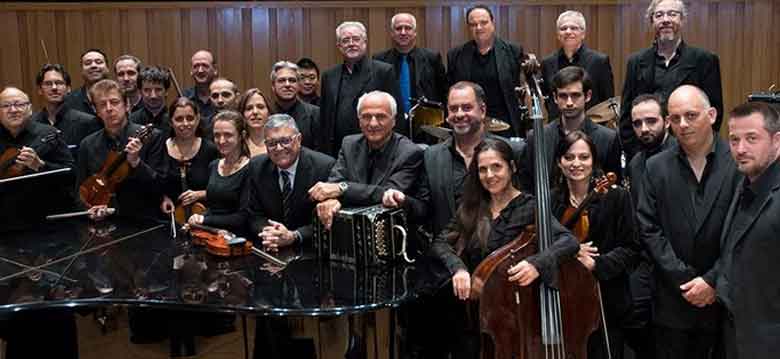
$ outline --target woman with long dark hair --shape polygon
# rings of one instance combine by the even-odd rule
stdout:
[[[612,359],[623,358],[623,337],[621,323],[631,311],[631,296],[629,286],[629,274],[638,259],[639,246],[635,233],[632,204],[630,194],[624,188],[615,186],[609,187],[606,193],[595,193],[587,200],[589,194],[593,192],[595,183],[602,175],[595,146],[589,137],[583,131],[572,131],[562,140],[555,156],[556,162],[557,187],[553,194],[553,213],[563,222],[564,213],[568,208],[572,214],[581,209],[579,219],[587,222],[587,232],[580,233],[587,238],[579,238],[581,242],[577,258],[596,278],[599,282],[608,334]],[[607,358],[606,343],[602,327],[590,337],[588,344],[588,358]]]
[[[506,142],[487,138],[477,146],[465,180],[461,203],[449,227],[438,235],[432,246],[432,253],[444,263],[452,276],[454,298],[460,299],[459,303],[453,305],[453,323],[447,327],[455,332],[451,337],[452,346],[446,350],[457,358],[478,358],[480,350],[477,306],[468,304],[471,287],[471,274],[480,262],[490,253],[518,237],[528,226],[535,223],[536,204],[532,194],[521,191],[515,173],[517,168],[511,148]],[[554,245],[546,251],[529,257],[513,268],[523,268],[522,274],[514,271],[510,279],[524,285],[528,285],[539,277],[546,281],[554,275],[560,258],[575,256],[578,247],[575,238],[553,220]]]
[[[263,129],[268,119],[270,112],[269,103],[265,95],[258,88],[253,88],[246,91],[239,101],[239,111],[244,117],[246,125],[246,142],[252,157],[267,153],[267,150],[264,142],[265,138]]]

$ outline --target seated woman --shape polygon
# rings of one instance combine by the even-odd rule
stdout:
[[[504,141],[486,139],[476,147],[464,183],[463,198],[454,218],[446,230],[436,238],[431,248],[433,255],[441,259],[452,275],[453,295],[463,302],[453,306],[457,312],[451,314],[455,323],[442,329],[455,331],[450,337],[454,347],[446,349],[459,357],[468,358],[478,358],[480,353],[479,340],[478,312],[476,306],[466,304],[471,288],[471,274],[480,262],[490,253],[518,237],[528,225],[534,224],[536,204],[533,195],[520,191],[515,175],[516,167],[512,150]],[[523,285],[529,285],[541,274],[545,279],[554,277],[559,258],[575,256],[578,247],[576,239],[557,222],[553,220],[553,232],[554,244],[546,251],[529,257],[511,268],[509,279]]]
[[[555,157],[557,165],[558,175],[557,188],[552,196],[554,215],[564,223],[568,222],[561,219],[567,208],[577,209],[585,204],[582,214],[587,220],[588,226],[586,238],[578,238],[582,241],[577,258],[596,278],[600,283],[602,297],[612,359],[623,358],[623,338],[621,324],[631,310],[631,297],[629,289],[629,274],[638,259],[639,246],[635,233],[632,204],[629,192],[621,187],[613,187],[603,194],[594,193],[589,201],[583,203],[594,187],[594,183],[601,174],[595,145],[583,131],[575,131],[568,134],[563,140]],[[588,344],[588,358],[607,358],[606,346],[602,327],[590,337]]]
[[[247,144],[244,118],[237,112],[228,110],[217,113],[214,117],[213,122],[214,141],[222,158],[211,162],[209,166],[209,178],[206,190],[206,200],[207,212],[203,214],[193,214],[187,221],[192,224],[201,224],[230,231],[238,235],[245,235],[244,223],[245,218],[241,209],[241,194],[249,172],[250,153]]]
[[[264,141],[265,137],[263,132],[264,126],[268,119],[269,115],[269,103],[263,93],[258,88],[251,88],[240,98],[238,110],[242,113],[245,119],[247,132],[247,138],[246,142],[252,157],[267,153],[267,150]]]
[[[185,97],[179,97],[169,108],[169,115],[171,131],[171,137],[166,140],[166,151],[169,173],[164,197],[161,206],[162,211],[167,214],[171,213],[177,204],[184,206],[189,206],[197,202],[205,201],[206,195],[206,187],[210,176],[209,164],[219,157],[220,153],[211,141],[202,137],[202,130],[200,126],[200,120],[199,107],[191,100]]]

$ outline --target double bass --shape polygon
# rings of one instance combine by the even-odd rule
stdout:
[[[508,280],[508,269],[526,258],[551,247],[553,243],[551,200],[549,185],[549,165],[545,153],[545,139],[543,133],[543,99],[540,84],[540,74],[525,65],[522,79],[525,110],[533,123],[535,154],[534,166],[535,172],[536,224],[528,227],[518,238],[493,252],[480,263],[473,274],[471,298],[479,299],[480,331],[487,340],[483,340],[483,358],[509,359],[513,358],[532,359],[541,358],[582,359],[587,358],[587,345],[590,335],[599,328],[600,320],[598,289],[596,279],[575,257],[561,261],[557,277],[558,288],[553,288],[538,280],[528,286],[522,287]]]

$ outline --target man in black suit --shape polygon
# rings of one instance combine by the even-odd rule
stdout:
[[[271,83],[271,89],[274,99],[274,103],[272,106],[273,113],[282,113],[291,116],[295,121],[302,138],[302,145],[310,149],[317,150],[315,139],[320,135],[318,126],[320,114],[320,110],[318,106],[300,100],[297,94],[300,89],[301,76],[297,65],[288,61],[279,61],[273,65],[270,75]]]
[[[470,81],[479,84],[486,92],[487,116],[507,122],[511,126],[509,130],[499,133],[507,137],[525,137],[525,126],[521,121],[517,98],[514,90],[519,84],[519,75],[521,71],[521,62],[524,56],[522,47],[508,42],[496,36],[493,13],[487,6],[478,5],[469,9],[466,14],[467,22],[472,36],[472,40],[449,51],[447,56],[448,62],[447,76],[449,85],[462,81]]]
[[[265,248],[273,251],[291,244],[310,241],[312,236],[312,214],[316,203],[311,200],[307,191],[318,182],[326,181],[335,160],[331,157],[302,146],[303,139],[294,119],[287,114],[276,114],[270,116],[264,127],[264,135],[269,155],[253,158],[250,167],[251,173],[246,190],[248,194],[244,196],[247,200],[243,210],[247,215],[251,233],[257,233]]]
[[[114,72],[116,80],[120,85],[127,104],[128,113],[132,113],[143,108],[141,90],[138,84],[138,78],[143,67],[140,59],[132,55],[126,54],[118,57],[114,63]]]
[[[586,110],[614,96],[613,72],[607,55],[587,47],[584,43],[586,35],[586,20],[581,12],[569,10],[560,14],[556,22],[557,30],[557,38],[562,47],[542,60],[542,73],[544,81],[543,91],[549,96],[552,92],[550,85],[552,78],[559,70],[568,66],[578,66],[584,68],[590,76],[593,84],[591,100],[586,105]],[[559,110],[555,101],[546,101],[549,118],[555,118],[559,116]]]
[[[722,308],[715,300],[715,289],[719,273],[721,253],[720,237],[729,202],[738,182],[738,174],[726,142],[715,135],[711,126],[716,120],[716,111],[702,90],[692,85],[684,85],[672,92],[668,102],[668,120],[678,141],[677,145],[650,158],[647,164],[638,206],[639,235],[654,264],[655,291],[654,296],[654,337],[656,358],[711,358],[711,354],[717,351]]]
[[[718,295],[730,311],[734,326],[730,337],[723,338],[727,348],[734,350],[727,358],[764,358],[773,357],[780,353],[780,311],[777,305],[780,300],[780,282],[776,281],[777,262],[780,257],[780,244],[777,239],[778,223],[780,216],[780,165],[777,160],[780,149],[780,112],[765,103],[752,102],[738,106],[730,112],[728,124],[731,154],[743,176],[728,211],[721,240],[723,248],[723,268],[718,283]]]
[[[390,33],[393,43],[393,48],[381,52],[374,55],[374,59],[392,64],[398,79],[401,96],[400,106],[403,114],[407,114],[412,105],[410,99],[421,97],[437,102],[443,102],[447,84],[444,65],[440,54],[430,49],[416,47],[416,18],[410,13],[398,13],[391,18],[390,27]]]
[[[89,93],[89,88],[95,83],[103,79],[108,78],[109,70],[107,66],[108,58],[106,54],[101,49],[88,49],[81,55],[80,62],[84,84],[81,88],[68,94],[65,98],[65,107],[73,109],[96,116],[96,111]]]
[[[682,0],[653,0],[647,8],[646,15],[655,32],[655,40],[652,47],[641,50],[631,55],[628,60],[625,80],[622,96],[622,113],[619,126],[623,147],[627,158],[631,158],[639,149],[639,145],[631,125],[629,108],[634,98],[641,94],[655,93],[666,99],[673,90],[684,84],[690,84],[699,87],[706,93],[717,113],[713,128],[716,132],[720,129],[723,107],[720,69],[718,56],[706,50],[687,45],[682,39],[682,29],[687,17],[687,10]]]
[[[360,129],[357,122],[356,108],[357,100],[362,94],[377,90],[391,94],[396,100],[400,99],[398,83],[392,65],[366,57],[367,43],[367,34],[365,26],[361,23],[348,21],[340,24],[336,29],[337,41],[337,46],[343,57],[344,62],[331,68],[323,73],[321,84],[320,115],[320,127],[322,131],[319,141],[318,148],[327,154],[334,155],[338,153],[344,137],[350,135],[359,133]],[[397,122],[398,130],[402,130],[400,116]]]
[[[345,137],[336,163],[331,171],[328,182],[319,182],[308,191],[313,200],[320,202],[317,206],[317,213],[322,223],[329,229],[334,214],[341,209],[342,203],[346,206],[368,206],[382,203],[385,195],[390,189],[411,195],[415,181],[420,174],[423,156],[421,148],[402,135],[395,133],[393,129],[397,112],[397,105],[392,95],[379,91],[372,91],[360,97],[357,105],[360,126],[362,133]],[[415,202],[415,198],[410,197],[406,199]]]

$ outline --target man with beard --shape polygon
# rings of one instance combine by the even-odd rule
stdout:
[[[695,85],[704,91],[717,111],[717,116],[713,126],[714,131],[719,131],[722,118],[723,106],[719,60],[717,55],[705,50],[687,45],[682,39],[682,30],[687,18],[687,9],[682,0],[653,0],[647,8],[646,17],[655,32],[655,39],[652,47],[641,50],[631,55],[628,60],[625,80],[622,96],[622,109],[629,109],[635,97],[641,94],[652,93],[658,94],[662,98],[669,98],[669,94],[680,85],[687,84]],[[619,125],[623,148],[627,158],[632,158],[640,147],[631,125],[630,111],[623,111]]]
[[[620,149],[616,132],[604,126],[595,123],[585,115],[585,104],[590,101],[592,94],[592,82],[589,75],[584,69],[574,66],[569,66],[559,71],[552,79],[553,97],[560,111],[560,117],[545,125],[543,130],[546,148],[542,151],[547,157],[551,174],[556,166],[553,159],[561,139],[571,132],[577,130],[585,132],[595,144],[597,155],[595,159],[601,166],[604,172],[612,172],[620,176]],[[529,191],[534,188],[534,158],[536,154],[533,137],[536,133],[529,133],[524,158],[520,165],[519,178],[524,190]]]
[[[95,83],[103,79],[108,78],[109,70],[107,66],[108,58],[102,50],[98,49],[89,49],[84,52],[80,59],[80,63],[82,70],[82,77],[84,81],[84,85],[79,89],[68,94],[65,98],[65,107],[73,109],[93,115],[97,115],[89,93],[89,88]]]
[[[654,264],[653,329],[656,358],[718,358],[720,354],[719,344],[722,307],[716,302],[715,289],[721,269],[721,247],[719,239],[732,195],[737,188],[739,177],[727,143],[715,135],[712,126],[716,120],[716,111],[703,91],[693,85],[684,85],[673,91],[668,100],[668,120],[679,144],[650,158],[646,164],[646,173],[651,174],[644,177],[637,208],[640,239]]]
[[[36,83],[38,87],[38,92],[44,99],[45,103],[43,109],[33,115],[33,121],[43,124],[54,126],[61,131],[63,140],[72,149],[71,154],[75,154],[78,145],[84,137],[102,128],[102,126],[95,116],[68,108],[63,105],[65,95],[68,91],[71,81],[70,76],[61,64],[45,64],[36,76]]]
[[[587,47],[584,43],[586,35],[586,23],[584,15],[577,11],[568,10],[560,14],[556,22],[557,36],[561,48],[544,58],[542,62],[543,90],[547,96],[552,92],[549,88],[552,77],[561,69],[568,66],[580,66],[591,76],[593,85],[591,101],[586,104],[586,110],[593,106],[601,103],[614,96],[613,72],[607,55]],[[549,118],[555,118],[559,116],[559,111],[557,105],[554,101],[546,101]]]
[[[320,150],[331,155],[338,154],[341,147],[343,138],[349,135],[360,133],[360,128],[357,115],[355,110],[358,99],[363,94],[373,91],[382,91],[390,94],[396,99],[400,99],[398,84],[392,66],[383,62],[374,60],[366,55],[368,38],[365,26],[361,23],[348,21],[340,24],[336,29],[337,41],[337,46],[343,58],[343,63],[333,67],[323,73],[321,90],[320,117],[319,125],[322,130],[318,146]],[[397,130],[401,130],[402,123],[400,115],[396,113],[397,118],[395,122]]]
[[[170,123],[166,109],[165,102],[170,84],[170,76],[167,70],[156,67],[146,67],[141,72],[137,80],[137,87],[141,89],[142,97],[142,108],[132,113],[129,118],[130,122],[142,125],[151,124],[161,132],[163,138],[168,138],[171,130]]]
[[[114,69],[116,80],[120,85],[127,104],[126,105],[130,114],[143,108],[142,97],[138,83],[138,77],[142,68],[141,60],[132,55],[126,54],[118,57],[114,63]]]
[[[273,107],[274,113],[281,113],[289,115],[295,120],[298,130],[302,137],[302,145],[311,149],[317,150],[315,139],[319,134],[318,124],[320,115],[320,111],[319,107],[299,100],[297,94],[300,89],[300,76],[299,69],[297,65],[287,61],[278,61],[273,67],[270,76],[272,84],[271,89],[274,96],[275,103]]]
[[[393,65],[399,82],[401,97],[400,105],[404,114],[408,113],[412,104],[410,99],[422,97],[437,102],[443,102],[447,84],[446,83],[445,69],[440,54],[432,50],[416,47],[416,18],[410,13],[398,13],[393,16],[390,23],[390,33],[393,44],[393,48],[386,50],[374,55],[374,59],[388,63]]]
[[[212,82],[218,75],[217,64],[215,57],[209,50],[197,50],[191,58],[191,67],[190,74],[195,84],[194,86],[183,91],[183,96],[189,98],[198,105],[202,124],[205,119],[211,119],[215,111],[213,104],[210,100],[211,93],[209,87]]]
[[[316,106],[320,106],[320,97],[318,93],[320,76],[319,66],[311,59],[305,57],[298,60],[297,65],[299,67],[300,85],[298,93],[299,98],[303,101]]]

